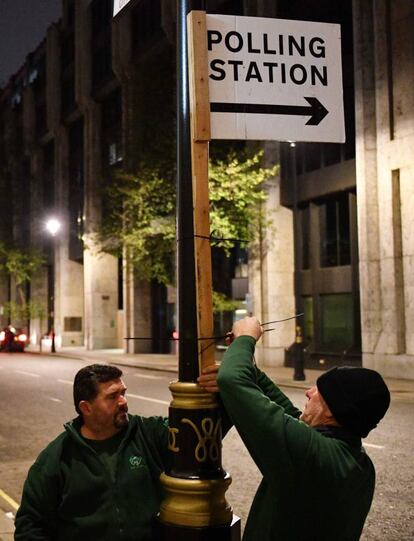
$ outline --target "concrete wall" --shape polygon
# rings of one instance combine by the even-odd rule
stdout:
[[[294,287],[294,259],[293,216],[292,211],[280,205],[280,177],[278,175],[266,182],[268,198],[265,204],[265,212],[270,224],[264,231],[249,256],[249,290],[253,297],[253,311],[262,323],[292,316],[295,310]],[[275,331],[264,334],[257,351],[257,361],[266,366],[274,366],[283,365],[285,348],[293,342],[295,333],[294,322],[290,321],[274,325]],[[279,162],[279,143],[265,143],[265,152],[264,165],[269,166]]]
[[[356,110],[356,152],[361,294],[361,312],[363,365],[376,368],[387,377],[414,378],[414,339],[409,326],[414,314],[414,221],[410,211],[414,198],[414,167],[412,150],[414,146],[414,58],[409,53],[413,48],[414,5],[401,0],[390,2],[390,13],[384,0],[375,3],[373,11],[371,3],[358,0],[354,2]]]

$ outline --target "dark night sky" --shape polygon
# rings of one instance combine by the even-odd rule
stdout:
[[[23,64],[28,53],[34,50],[44,37],[48,26],[60,18],[62,7],[62,0],[0,0],[0,86],[8,81],[9,77],[17,71]]]

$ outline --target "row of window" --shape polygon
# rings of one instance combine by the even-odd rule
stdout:
[[[318,215],[319,232],[313,232],[314,225],[311,222],[312,205],[309,203],[300,210],[302,239],[301,237],[302,247],[301,268],[304,270],[310,269],[312,264],[312,259],[317,255],[313,249],[315,246],[312,238],[319,238],[319,265],[321,268],[328,267],[351,265],[351,251],[350,212],[349,197],[348,193],[341,193],[314,205],[314,208]]]

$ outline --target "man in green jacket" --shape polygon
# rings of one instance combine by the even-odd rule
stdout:
[[[390,401],[389,391],[381,376],[375,371],[362,368],[337,368],[320,375],[316,385],[306,393],[308,401],[302,414],[272,381],[254,365],[255,344],[262,334],[262,329],[256,318],[246,318],[235,323],[232,334],[234,340],[224,356],[217,380],[223,402],[229,416],[262,474],[263,478],[253,502],[244,532],[244,541],[354,541],[359,539],[373,498],[375,479],[375,471],[372,463],[361,445],[361,440],[384,416]]]
[[[162,496],[162,489],[159,479],[161,472],[167,469],[169,457],[168,452],[168,420],[162,417],[144,417],[128,414],[126,387],[121,378],[123,372],[116,367],[96,364],[83,368],[76,374],[74,382],[74,402],[78,417],[64,425],[65,430],[43,450],[30,470],[24,486],[21,505],[16,516],[15,541],[102,541],[106,540],[147,541],[152,540],[152,523],[158,512]],[[211,379],[207,378],[206,390],[216,392],[214,368]]]

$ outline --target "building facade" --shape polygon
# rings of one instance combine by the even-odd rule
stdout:
[[[226,267],[227,291],[237,297],[248,291],[246,308],[265,322],[304,313],[299,319],[278,324],[275,332],[265,334],[257,356],[263,365],[292,365],[295,339],[301,334],[306,367],[325,368],[337,364],[360,365],[377,368],[386,376],[414,378],[414,342],[409,323],[414,307],[414,229],[409,206],[414,197],[414,158],[412,154],[414,115],[412,32],[414,6],[403,0],[357,0],[329,1],[211,0],[204,2],[207,12],[339,23],[341,27],[346,135],[346,144],[291,143],[265,142],[265,164],[281,163],[280,174],[267,182],[266,210],[271,223],[260,234],[246,266],[244,257],[235,256],[233,265]],[[169,114],[175,103],[175,3],[171,0],[135,0],[113,21],[111,0],[63,0],[62,19],[50,27],[44,40],[1,92],[0,111],[0,239],[19,248],[38,247],[45,255],[45,263],[32,279],[27,295],[43,305],[46,316],[31,318],[30,331],[34,342],[53,327],[60,345],[84,345],[90,349],[124,347],[129,351],[168,351],[169,345],[163,338],[174,328],[174,291],[144,280],[120,258],[103,253],[96,236],[105,208],[104,191],[116,169],[133,169],[142,157],[156,151],[157,123],[145,120]],[[45,219],[53,214],[63,223],[60,235],[49,239],[44,232]],[[0,305],[15,297],[13,278],[0,278]],[[151,337],[148,341],[123,341],[132,336]],[[224,269],[219,257],[214,266]]]

